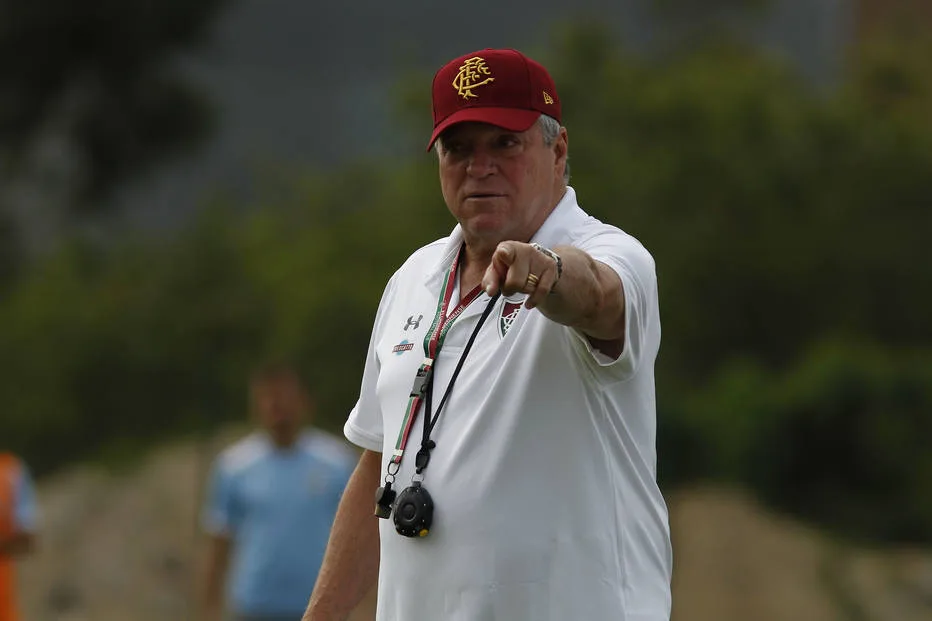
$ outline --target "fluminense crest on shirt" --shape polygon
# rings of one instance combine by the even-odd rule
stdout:
[[[505,301],[502,308],[499,324],[500,333],[503,339],[517,318],[523,304],[520,302],[517,303]]]

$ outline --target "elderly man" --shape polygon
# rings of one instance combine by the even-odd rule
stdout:
[[[378,621],[659,621],[669,619],[672,557],[666,506],[656,481],[654,364],[661,338],[654,259],[635,238],[584,213],[567,181],[568,140],[556,86],[544,67],[515,50],[485,49],[454,59],[437,71],[433,83],[433,130],[428,146],[436,149],[442,195],[457,224],[449,236],[416,250],[387,283],[376,315],[359,397],[343,429],[348,439],[365,449],[341,502],[323,564],[304,621],[342,620],[378,580]]]

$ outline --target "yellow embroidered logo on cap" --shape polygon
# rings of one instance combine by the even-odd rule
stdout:
[[[495,78],[491,76],[491,72],[484,59],[477,56],[466,60],[459,70],[452,83],[458,94],[466,99],[478,97],[472,90],[480,86],[493,82]]]
[[[545,91],[542,91],[545,104],[552,104],[555,102],[554,101],[551,95]]]

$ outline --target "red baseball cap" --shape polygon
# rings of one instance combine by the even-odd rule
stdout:
[[[561,108],[555,85],[550,75],[542,65],[513,49],[483,49],[452,60],[439,69],[434,77],[432,87],[433,130],[428,147],[428,151],[442,132],[454,124],[471,121],[489,123],[511,131],[521,132],[530,128],[542,113],[561,121]]]

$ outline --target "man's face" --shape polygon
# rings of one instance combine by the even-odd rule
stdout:
[[[467,242],[493,248],[499,241],[512,239],[526,242],[533,235],[562,196],[563,188],[563,173],[567,149],[566,132],[562,130],[552,145],[545,146],[540,126],[536,123],[526,132],[514,132],[484,123],[467,122],[455,125],[444,132],[438,152],[441,187],[446,204],[463,229]]]
[[[252,403],[254,413],[260,425],[266,429],[277,442],[288,445],[295,438],[303,423],[308,405],[307,397],[301,387],[291,378],[284,377],[280,378],[267,378],[252,386]]]

